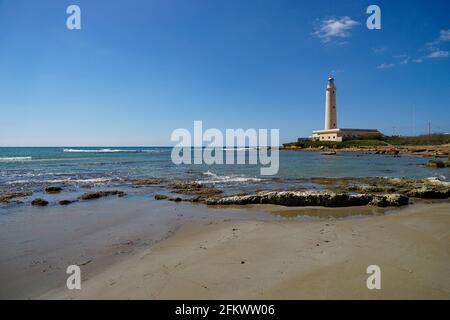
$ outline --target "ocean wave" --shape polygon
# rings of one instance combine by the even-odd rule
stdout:
[[[125,152],[135,152],[138,150],[132,150],[116,149],[112,149],[106,148],[104,149],[63,149],[63,152],[82,153],[106,153]]]
[[[28,157],[0,157],[0,162],[19,162],[32,160],[32,157],[30,156],[26,156]]]
[[[50,183],[48,184],[57,183],[105,183],[109,182],[113,180],[112,178],[97,178],[79,179],[75,179],[68,178],[64,179],[38,179],[40,180],[34,179],[27,179],[11,181],[10,181],[6,183],[10,185],[13,184],[19,184],[38,183]]]
[[[197,180],[198,183],[203,184],[210,184],[231,183],[240,183],[257,182],[262,181],[262,179],[254,177],[250,177],[243,175],[225,175],[221,176],[209,171],[203,173],[203,175],[207,176],[209,178],[201,180]]]
[[[253,150],[257,150],[257,148],[255,147],[234,147],[236,148],[230,147],[223,147],[225,148],[221,148],[225,151],[240,151]]]
[[[63,149],[63,152],[74,153],[160,153],[165,151],[163,150],[149,150],[129,149],[115,149],[106,148],[102,149]]]

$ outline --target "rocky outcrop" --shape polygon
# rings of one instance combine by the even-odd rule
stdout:
[[[15,198],[22,197],[26,197],[32,195],[32,192],[6,192],[8,193],[1,194],[0,197],[0,203],[3,202],[5,202],[6,203]]]
[[[446,198],[449,197],[450,191],[450,182],[440,180],[439,178],[433,177],[421,179],[403,178],[376,177],[372,178],[345,178],[327,181],[327,187],[338,191],[342,190],[351,192],[385,194],[391,193],[402,194],[408,197],[412,197],[430,199]]]
[[[439,180],[439,178],[431,177],[420,180],[418,182],[408,185],[411,187],[404,193],[408,196],[411,197],[429,199],[444,199],[450,197],[450,182],[444,181]]]
[[[374,195],[372,199],[369,203],[369,205],[380,207],[401,206],[408,205],[409,203],[409,198],[406,196],[398,194],[387,194],[383,195]]]
[[[35,199],[31,202],[32,206],[46,206],[50,203],[49,202],[45,200],[40,198],[37,198]]]
[[[62,188],[58,186],[50,186],[52,187],[47,187],[45,190],[46,193],[52,194],[56,194],[61,192],[62,190]]]
[[[395,187],[383,186],[363,185],[349,185],[351,186],[346,186],[343,188],[349,191],[367,193],[381,193],[396,192],[397,189]]]
[[[194,195],[204,197],[204,198],[213,196],[221,193],[224,191],[206,185],[195,182],[175,181],[168,184],[172,188],[177,193],[188,195]]]
[[[79,197],[79,199],[84,200],[98,199],[99,198],[108,196],[113,195],[117,195],[115,196],[122,197],[126,195],[126,193],[125,192],[116,190],[111,190],[113,191],[97,191],[89,192],[85,193]]]
[[[218,198],[208,198],[205,204],[212,205],[235,205],[258,204],[270,204],[288,206],[313,206],[336,207],[361,206],[366,205],[373,205],[382,207],[391,206],[400,206],[408,204],[408,197],[397,194],[380,195],[364,194],[358,194],[338,193],[325,191],[319,192],[303,191],[268,191],[251,195],[233,196]]]
[[[63,206],[71,204],[77,201],[78,200],[62,200],[58,202],[60,203],[59,204]]]
[[[137,186],[157,185],[158,185],[162,183],[162,180],[158,178],[144,178],[142,179],[138,179],[133,181],[132,183]]]
[[[423,186],[423,187],[411,190],[406,193],[410,197],[422,198],[427,199],[444,199],[450,197],[450,188],[440,188],[429,186]]]
[[[445,165],[444,161],[438,160],[432,160],[428,161],[426,165],[427,167],[436,168],[444,168],[445,166]]]

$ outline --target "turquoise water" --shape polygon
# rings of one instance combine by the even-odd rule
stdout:
[[[176,165],[171,162],[171,147],[55,147],[29,148],[0,148],[0,189],[34,189],[50,184],[71,184],[77,186],[89,184],[97,185],[119,185],[124,184],[135,178],[144,177],[160,177],[174,179],[186,179],[226,186],[256,185],[278,183],[288,184],[292,181],[305,180],[314,177],[334,177],[401,176],[419,178],[434,176],[449,181],[450,169],[431,169],[424,166],[428,159],[420,157],[410,156],[395,157],[391,155],[382,155],[355,153],[341,153],[336,156],[326,156],[315,152],[279,151],[280,167],[277,176],[260,176],[260,165]],[[235,151],[248,154],[248,150]]]

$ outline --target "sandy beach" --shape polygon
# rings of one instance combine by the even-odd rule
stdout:
[[[242,299],[450,299],[450,206],[447,200],[440,203],[415,205],[381,215],[360,218],[338,219],[333,218],[310,221],[287,220],[267,221],[225,219],[213,221],[198,221],[187,223],[171,237],[146,250],[142,251],[112,265],[92,277],[82,280],[82,290],[55,289],[39,297],[46,299]],[[368,290],[366,286],[366,268],[370,265],[378,265],[381,269],[381,290]]]

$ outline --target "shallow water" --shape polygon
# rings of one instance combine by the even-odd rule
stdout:
[[[249,184],[260,188],[287,187],[300,181],[307,184],[309,177],[355,177],[384,176],[421,178],[435,176],[443,180],[450,181],[450,169],[433,169],[423,166],[429,159],[421,157],[405,155],[398,157],[390,155],[382,155],[342,152],[335,156],[327,156],[316,152],[288,151],[283,150],[279,152],[280,167],[277,176],[260,176],[260,165],[205,165],[174,165],[171,160],[171,147],[71,147],[29,148],[0,148],[0,185],[2,189],[34,189],[51,184],[60,184],[102,186],[107,185],[114,186],[126,184],[131,179],[142,177],[160,177],[164,178],[193,180],[243,192]],[[248,157],[251,149],[238,149],[235,153],[243,153]]]

